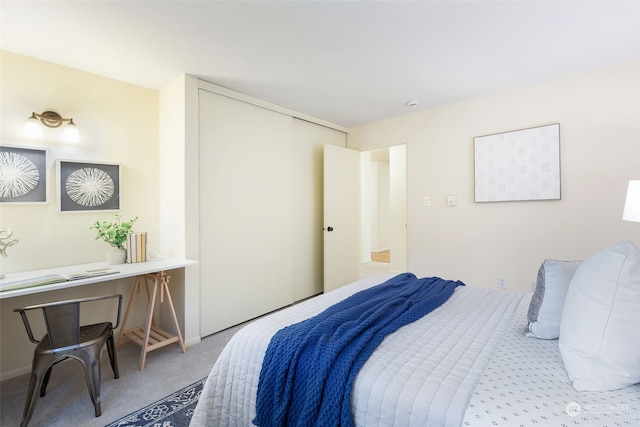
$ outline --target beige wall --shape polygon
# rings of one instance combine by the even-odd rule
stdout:
[[[530,290],[540,264],[545,258],[581,259],[606,246],[628,238],[640,246],[640,224],[621,220],[628,179],[640,179],[640,61],[538,85],[473,99],[360,126],[350,129],[347,142],[349,148],[361,149],[400,140],[407,140],[408,206],[408,269],[418,274],[462,280],[469,285],[493,288],[499,275],[506,276],[508,288],[514,290]],[[562,200],[474,204],[474,172],[473,137],[541,125],[560,122]],[[446,207],[446,196],[457,195],[457,207]],[[423,207],[423,196],[431,197],[431,207]]]
[[[121,198],[121,213],[126,218],[136,216],[140,218],[135,228],[149,233],[149,250],[158,252],[158,116],[158,92],[0,50],[0,83],[1,103],[0,140],[2,144],[31,147],[43,147],[48,149],[48,205],[0,205],[0,227],[11,227],[20,243],[8,249],[8,258],[1,258],[3,272],[13,272],[100,261],[105,260],[106,243],[94,240],[95,232],[88,227],[97,220],[113,219],[113,213],[58,213],[55,179],[55,159],[111,162],[120,164],[122,177]],[[124,280],[72,290],[63,290],[31,296],[5,299],[0,302],[1,319],[0,332],[0,368],[2,379],[29,368],[33,345],[29,343],[18,315],[11,310],[16,307],[28,304],[118,291],[127,294],[130,286],[129,281]],[[65,117],[72,117],[80,130],[81,143],[71,144],[62,141],[59,129],[45,129],[43,140],[35,141],[24,138],[22,130],[25,120],[33,112],[41,112],[52,109]]]

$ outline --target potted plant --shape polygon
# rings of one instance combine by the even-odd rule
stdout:
[[[102,239],[112,247],[107,252],[107,260],[108,264],[121,264],[125,262],[126,258],[126,250],[123,245],[126,243],[128,234],[132,231],[133,224],[137,221],[138,217],[134,217],[128,221],[122,221],[122,216],[119,214],[115,214],[115,221],[97,221],[89,228],[97,230],[96,240]]]

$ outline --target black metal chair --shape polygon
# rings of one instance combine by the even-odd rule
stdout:
[[[80,361],[84,368],[85,376],[90,396],[94,406],[96,418],[101,415],[100,394],[100,358],[103,347],[106,343],[111,365],[115,379],[119,378],[113,331],[119,326],[122,301],[122,294],[92,297],[34,305],[15,309],[21,316],[30,340],[37,345],[34,354],[30,379],[21,427],[26,427],[32,415],[39,396],[45,396],[52,369],[54,365],[70,358]],[[80,304],[90,302],[118,298],[117,316],[115,326],[109,321],[95,324],[80,326]],[[35,339],[28,319],[27,311],[41,309],[43,315],[47,333],[39,340]]]

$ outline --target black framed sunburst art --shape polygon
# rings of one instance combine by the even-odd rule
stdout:
[[[121,181],[119,164],[98,162],[88,162],[64,160],[57,160],[57,179],[59,206],[60,212],[113,211],[120,211],[120,185]]]
[[[48,186],[47,177],[47,150],[42,148],[34,148],[4,145],[0,145],[0,203],[5,204],[42,204],[47,203]]]

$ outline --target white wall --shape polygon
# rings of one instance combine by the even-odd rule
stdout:
[[[377,171],[377,198],[375,207],[376,211],[374,217],[375,219],[372,234],[376,243],[372,243],[372,251],[379,252],[389,250],[390,226],[390,199],[389,176],[389,163],[385,162],[376,161],[373,166]]]
[[[389,148],[389,175],[390,197],[390,228],[389,237],[391,258],[390,267],[392,271],[406,271],[407,267],[407,212],[406,208],[407,202],[407,188],[406,165],[407,161],[406,148],[405,144],[396,145]]]
[[[8,273],[105,260],[106,243],[94,240],[95,232],[89,228],[96,220],[112,220],[114,213],[59,213],[56,199],[55,160],[61,159],[120,163],[122,172],[121,213],[126,218],[139,216],[135,229],[149,232],[149,248],[153,253],[158,251],[158,92],[0,50],[1,75],[0,118],[1,144],[48,148],[48,205],[0,205],[0,227],[11,227],[20,243],[7,249],[8,258],[0,258],[3,270]],[[18,316],[12,308],[34,303],[116,292],[128,294],[131,284],[127,279],[78,289],[64,290],[2,300],[0,304],[1,328],[0,370],[3,378],[29,370],[33,350]],[[66,117],[72,117],[79,128],[81,141],[78,145],[62,142],[60,129],[44,129],[44,139],[37,141],[26,139],[22,131],[25,120],[33,112],[41,113],[51,109]]]
[[[370,252],[378,252],[382,249],[380,247],[381,233],[381,228],[382,219],[380,215],[380,206],[382,195],[380,190],[380,183],[381,179],[380,174],[380,163],[373,160],[369,166],[371,173],[373,190],[371,194],[372,195],[370,209],[371,222],[369,232],[371,239]]]
[[[195,260],[200,260],[199,195],[198,105],[198,79],[188,75],[182,75],[162,89],[159,94],[159,206],[158,217],[161,233],[158,240],[160,253]],[[186,347],[200,342],[200,266],[193,266],[173,273],[170,283],[171,292]],[[165,309],[162,320],[169,323],[169,311]]]
[[[389,182],[389,163],[373,160],[367,157],[368,151],[361,153],[361,174],[363,177],[363,181],[361,185],[363,194],[361,198],[366,198],[361,214],[363,223],[367,223],[367,229],[363,228],[363,232],[366,236],[361,236],[362,255],[363,259],[370,261],[370,252],[381,252],[389,249],[389,205],[390,201]],[[364,243],[368,240],[369,244],[365,246]],[[365,177],[370,181],[364,182]]]
[[[366,263],[371,262],[372,232],[371,234],[375,202],[377,195],[377,187],[374,173],[373,164],[371,160],[371,151],[364,151],[360,153],[360,185],[361,189],[360,196],[361,201],[360,222],[360,263]]]
[[[497,275],[506,276],[509,290],[530,290],[540,264],[545,258],[583,259],[601,248],[627,238],[640,244],[640,224],[621,221],[627,180],[640,178],[640,63],[638,61],[538,85],[473,99],[351,128],[347,141],[347,147],[360,150],[399,140],[407,140],[408,269],[418,274],[464,280],[468,285],[495,288]],[[474,204],[474,174],[473,137],[552,123],[560,123],[562,200]],[[457,207],[446,207],[447,194],[457,195]],[[423,196],[431,197],[431,207],[423,207]]]

